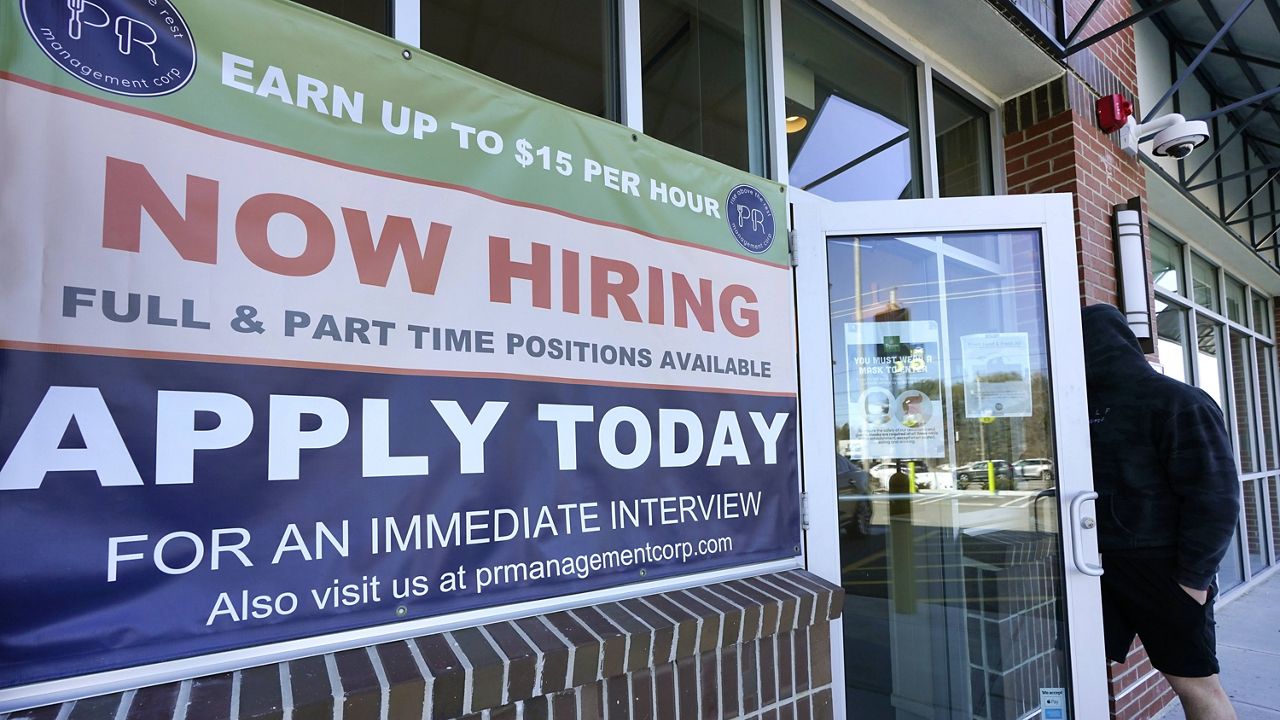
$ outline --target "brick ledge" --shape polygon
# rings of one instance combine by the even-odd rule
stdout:
[[[655,716],[664,698],[657,691],[658,671],[697,665],[701,657],[738,646],[757,647],[776,636],[803,633],[806,654],[810,638],[824,647],[827,623],[841,616],[843,590],[807,572],[792,570],[595,605],[300,659],[11,713],[0,720],[212,720],[235,717],[241,720],[415,718],[438,720],[463,716],[551,715],[556,703],[565,698],[580,707],[584,688],[599,695],[606,682],[626,675],[651,670]],[[830,694],[817,679],[830,683],[829,667],[824,678],[806,678],[807,689],[795,688],[794,701],[817,708],[823,702],[829,708]],[[596,696],[591,703],[606,711],[605,698]],[[788,702],[779,688],[773,704]],[[760,697],[758,708],[764,711],[767,697]]]

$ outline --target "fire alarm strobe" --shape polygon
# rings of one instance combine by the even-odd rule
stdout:
[[[1110,134],[1124,126],[1127,119],[1131,116],[1133,111],[1132,103],[1119,94],[1114,94],[1101,97],[1096,101],[1097,121],[1098,126],[1106,133]]]

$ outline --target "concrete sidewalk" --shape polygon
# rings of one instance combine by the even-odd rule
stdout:
[[[1280,574],[1273,575],[1243,594],[1228,601],[1216,609],[1218,647],[1222,682],[1235,707],[1239,720],[1280,720]],[[1160,720],[1184,720],[1185,716],[1177,701],[1160,716]]]

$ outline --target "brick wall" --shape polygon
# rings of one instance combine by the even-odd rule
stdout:
[[[840,617],[844,591],[804,571],[788,571],[469,628],[15,712],[1,720],[341,720],[548,719],[745,718],[755,720],[833,719],[830,623]]]
[[[1075,228],[1081,303],[1118,303],[1116,261],[1111,226],[1112,208],[1138,196],[1146,210],[1144,175],[1140,163],[1121,152],[1114,138],[1096,128],[1094,99],[1117,92],[1134,101],[1136,97],[1136,63],[1132,30],[1126,30],[1067,59],[1065,75],[1006,103],[1003,109],[1007,180],[1009,193],[1071,192],[1075,197]],[[1136,643],[1125,663],[1109,665],[1112,716],[1118,720],[1148,720],[1173,700],[1173,691],[1151,665],[1141,645]],[[1079,37],[1085,37],[1130,15],[1130,6],[1126,0],[1107,0]],[[1068,0],[1066,8],[1071,27],[1089,5],[1087,0]]]
[[[1116,720],[1143,720],[1154,717],[1173,699],[1173,691],[1160,673],[1153,668],[1141,644],[1135,641],[1125,662],[1120,664],[1110,663],[1109,672],[1111,691],[1110,705],[1112,717]]]
[[[1138,196],[1146,199],[1142,173],[1137,161],[1121,152],[1113,139],[1096,128],[1093,113],[1093,94],[1081,80],[1069,73],[1004,105],[1007,190],[1012,194],[1067,192],[1075,194],[1075,224],[1081,300],[1084,304],[1102,302],[1117,304],[1117,283],[1111,222],[1113,206]]]

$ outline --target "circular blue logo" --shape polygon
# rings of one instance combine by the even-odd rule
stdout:
[[[169,0],[22,0],[22,13],[28,31],[49,58],[71,75],[96,88],[116,94],[141,97],[166,95],[183,87],[193,76],[196,63],[195,45],[185,21]]]
[[[727,219],[731,232],[739,244],[745,249],[754,254],[764,253],[772,246],[774,238],[774,219],[771,207],[761,192],[749,185],[743,184],[734,187],[728,195],[726,205]]]

